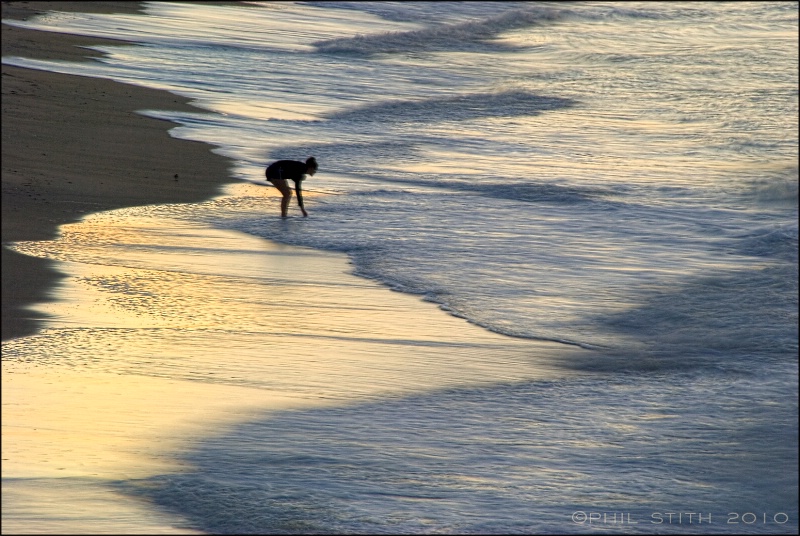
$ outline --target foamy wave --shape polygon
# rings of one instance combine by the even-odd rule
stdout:
[[[754,183],[752,187],[752,194],[756,200],[762,203],[792,204],[797,205],[798,201],[798,190],[797,167],[794,170],[794,177],[784,177],[774,180],[765,180]]]
[[[461,49],[468,43],[485,43],[502,32],[556,21],[562,19],[566,11],[541,8],[530,8],[508,11],[500,15],[478,20],[452,24],[443,24],[420,30],[366,35],[360,34],[353,37],[321,41],[314,43],[317,51],[327,53],[344,53],[367,54],[420,51],[444,50],[457,48]]]

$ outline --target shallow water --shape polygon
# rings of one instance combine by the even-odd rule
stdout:
[[[256,3],[249,8],[153,2],[147,16],[52,14],[20,25],[137,41],[138,45],[105,47],[102,61],[74,65],[4,57],[4,63],[102,77],[169,90],[197,99],[198,113],[144,112],[177,123],[173,136],[208,142],[235,162],[227,195],[202,204],[131,209],[98,215],[64,229],[59,241],[16,245],[24,253],[58,259],[71,276],[59,293],[60,302],[42,308],[54,317],[43,334],[4,344],[4,368],[34,366],[150,378],[207,388],[243,389],[307,404],[296,411],[256,410],[211,427],[164,450],[174,465],[125,478],[111,477],[103,484],[180,519],[172,525],[212,532],[570,532],[579,531],[789,533],[797,531],[797,5],[793,3],[325,3]],[[277,219],[278,200],[262,180],[265,165],[277,158],[304,159],[312,153],[320,163],[319,173],[306,181],[308,218]],[[663,522],[668,512],[709,514],[712,521],[700,527],[696,517]],[[628,514],[624,523],[594,514]]]

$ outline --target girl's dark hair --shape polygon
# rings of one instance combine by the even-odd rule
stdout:
[[[306,164],[309,168],[313,168],[314,170],[318,170],[318,165],[316,160],[314,157],[310,157],[306,160]]]

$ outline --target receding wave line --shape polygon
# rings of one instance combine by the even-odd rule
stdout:
[[[332,39],[313,43],[317,51],[325,53],[339,53],[370,54],[416,51],[430,51],[456,49],[463,49],[465,44],[473,43],[486,45],[488,41],[502,32],[557,21],[563,18],[566,11],[543,8],[529,8],[508,11],[499,15],[479,20],[453,24],[444,24],[418,30],[367,35],[360,34],[353,37]],[[501,48],[510,48],[507,46],[494,45]]]
[[[604,201],[604,207],[613,207],[616,203],[603,200],[605,196],[614,195],[613,191],[607,188],[566,186],[554,184],[530,182],[516,183],[510,180],[495,182],[490,180],[477,183],[469,180],[459,181],[448,180],[444,181],[439,180],[435,182],[433,186],[476,193],[483,196],[522,202],[568,205],[576,205],[582,203],[591,203],[595,204]]]
[[[500,92],[470,94],[431,98],[417,101],[401,100],[385,101],[377,104],[343,110],[329,114],[325,118],[333,120],[385,121],[416,121],[433,122],[452,120],[466,120],[487,117],[535,115],[547,111],[551,111],[571,107],[577,103],[573,99],[538,95],[525,91],[513,90]]]

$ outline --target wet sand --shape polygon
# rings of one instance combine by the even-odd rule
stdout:
[[[221,185],[230,182],[227,159],[212,153],[209,145],[171,138],[167,131],[175,125],[139,115],[134,110],[147,109],[199,111],[184,98],[169,93],[146,89],[105,80],[33,70],[2,65],[2,245],[21,240],[42,240],[55,237],[60,224],[75,222],[87,214],[121,207],[174,202],[197,202],[217,194]],[[47,300],[61,275],[50,261],[22,256],[4,247],[2,253],[2,340],[33,334],[41,325],[41,317],[25,307]],[[4,24],[2,30],[2,56],[83,61],[101,54],[81,47],[112,43],[116,41],[21,29]],[[139,2],[2,2],[2,18],[25,19],[50,10],[66,11],[139,13]]]

